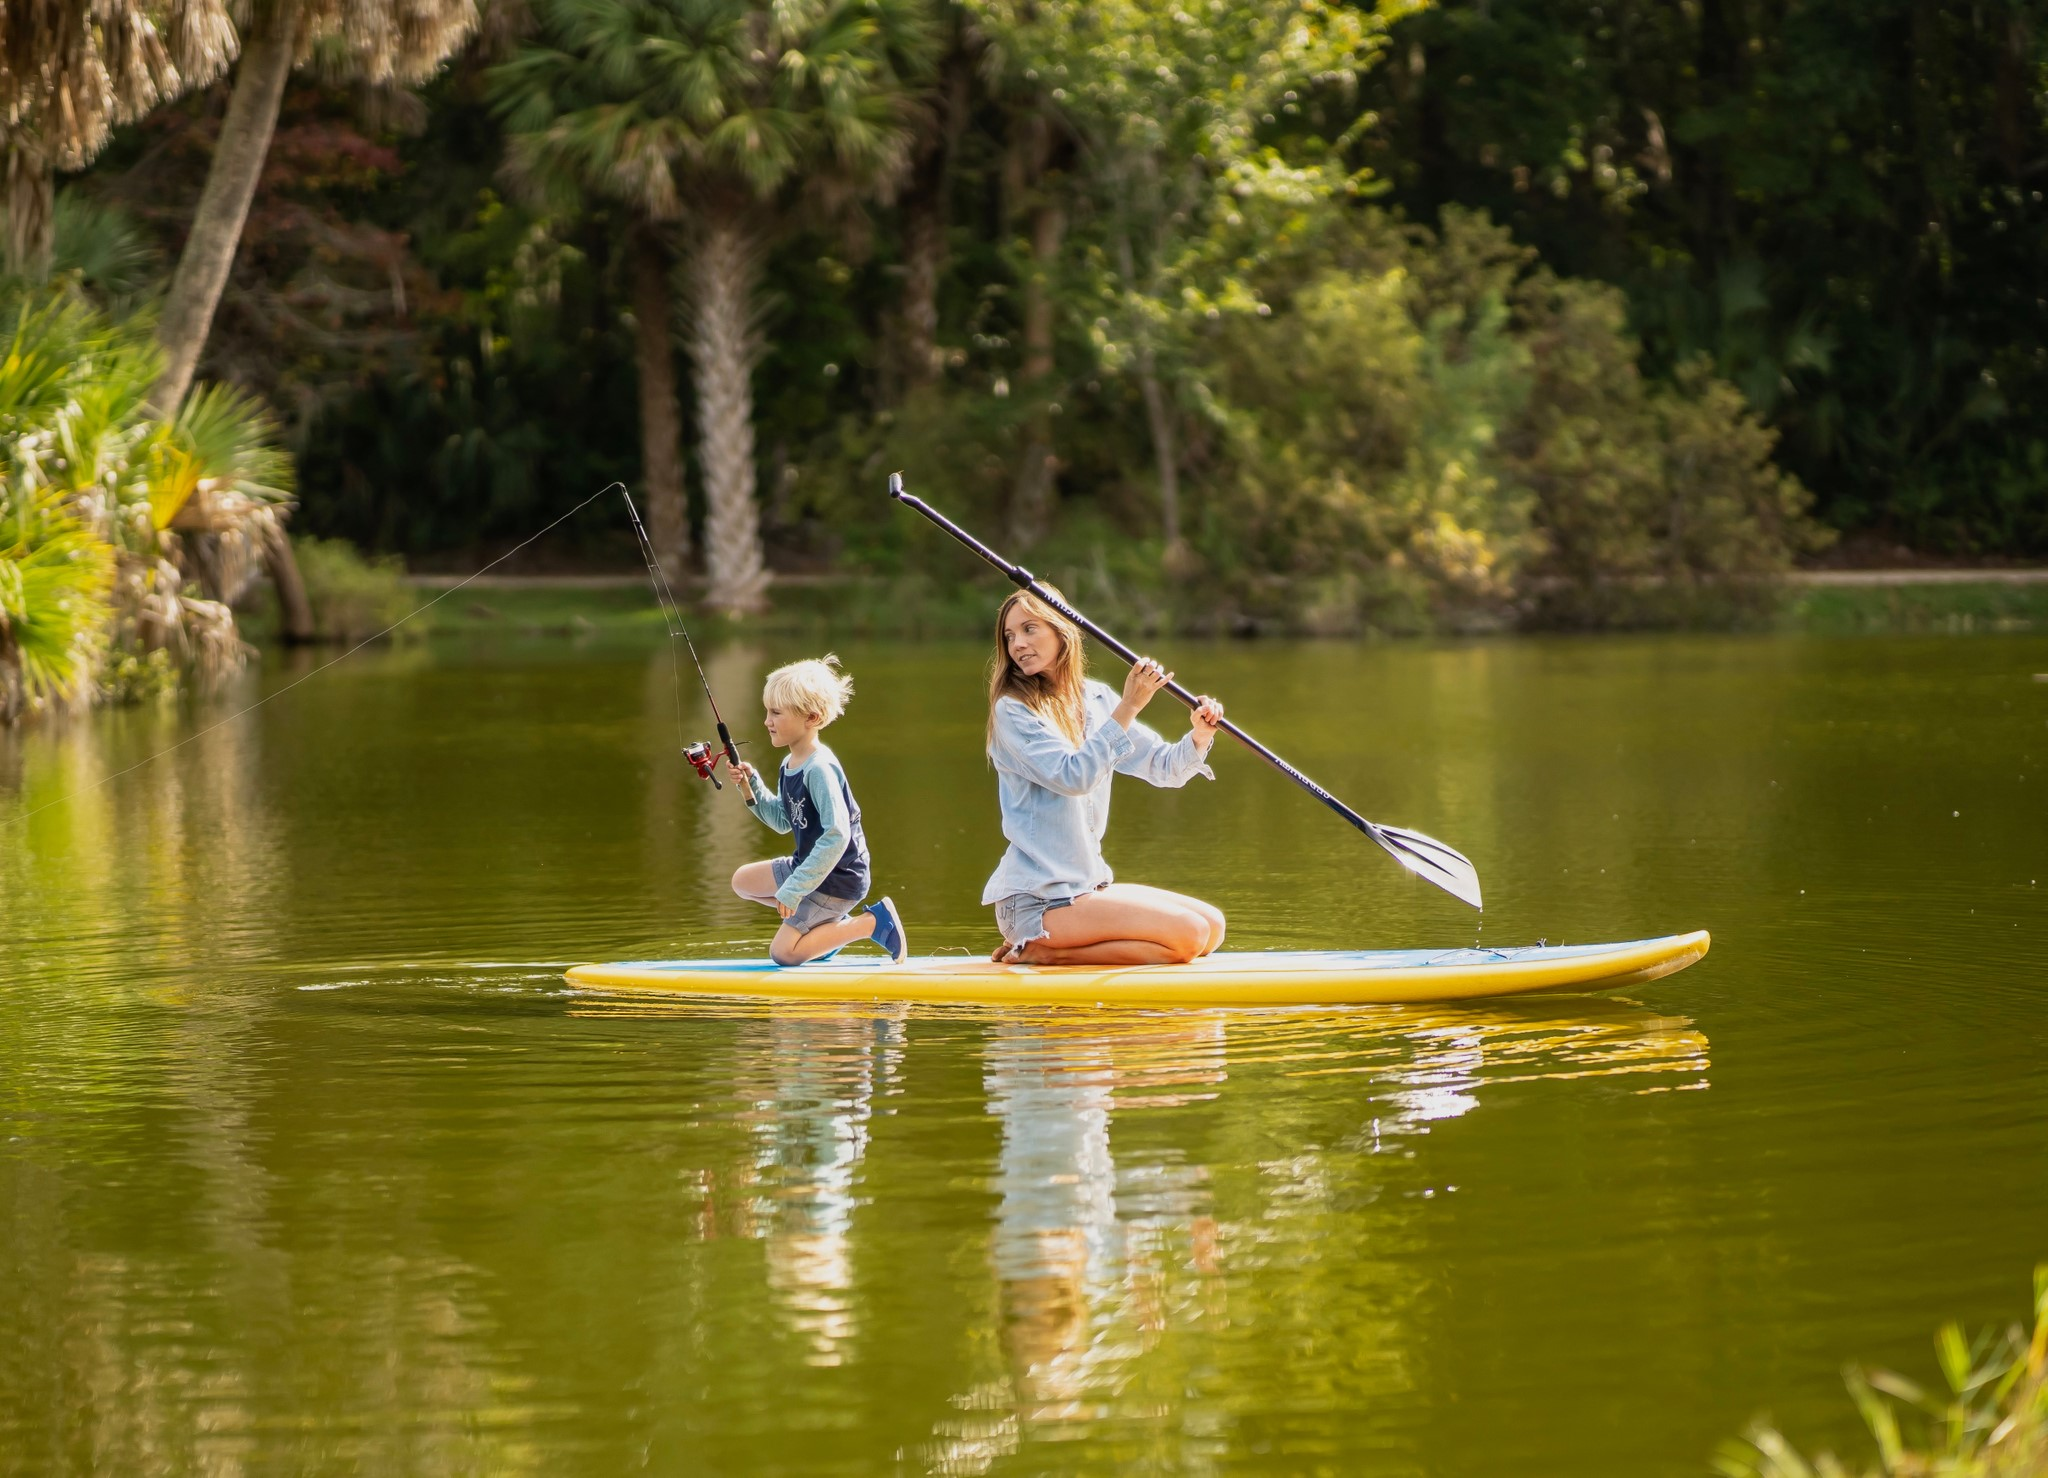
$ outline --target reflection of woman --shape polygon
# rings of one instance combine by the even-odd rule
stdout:
[[[991,673],[988,754],[999,774],[1002,821],[1009,848],[984,890],[983,903],[994,904],[1003,941],[997,960],[1045,965],[1181,963],[1214,951],[1225,936],[1223,913],[1205,901],[1160,889],[1115,882],[1101,852],[1113,772],[1120,771],[1161,787],[1180,787],[1196,774],[1213,777],[1205,762],[1223,711],[1220,703],[1205,697],[1194,711],[1188,735],[1170,745],[1135,718],[1171,677],[1154,660],[1142,658],[1128,673],[1121,696],[1104,684],[1086,679],[1081,630],[1029,593],[1011,594],[999,611]]]

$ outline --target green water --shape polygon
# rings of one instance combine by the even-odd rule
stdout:
[[[2048,690],[2048,639],[1627,639],[1422,645],[1182,645],[1163,655],[1365,814],[1438,834],[1474,857],[1487,887],[1484,943],[1623,939],[1705,925],[1716,941],[1703,965],[1623,998],[1333,1011],[1127,1013],[706,1007],[567,993],[560,966],[593,958],[761,951],[771,920],[728,895],[726,876],[776,840],[682,766],[667,654],[542,643],[367,655],[96,790],[94,783],[290,677],[276,670],[199,715],[130,712],[0,741],[0,1472],[1701,1474],[1712,1448],[1763,1410],[1813,1444],[1855,1436],[1837,1370],[1856,1357],[1930,1376],[1938,1322],[2016,1318],[2048,1238]],[[1124,876],[1201,893],[1229,912],[1232,948],[1472,944],[1476,922],[1241,754],[1221,753],[1218,783],[1165,794],[1120,781],[1108,854]],[[832,738],[864,805],[880,886],[902,901],[919,952],[990,946],[978,890],[1000,851],[992,780],[980,756],[979,648],[842,645],[860,691]],[[751,731],[764,668],[801,652],[768,645],[717,652],[713,678]],[[684,695],[691,738],[709,735],[701,698]]]

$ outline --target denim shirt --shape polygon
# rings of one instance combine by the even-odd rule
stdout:
[[[1073,898],[1113,878],[1100,850],[1108,818],[1112,772],[1123,772],[1160,787],[1179,788],[1196,774],[1214,779],[1190,733],[1171,745],[1141,722],[1124,729],[1111,718],[1120,694],[1099,681],[1086,683],[1084,739],[1078,749],[1052,720],[1010,696],[997,700],[988,755],[998,774],[1003,832],[1011,845],[981,895],[984,905],[1021,892],[1047,898]]]

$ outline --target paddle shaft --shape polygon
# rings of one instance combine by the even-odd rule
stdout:
[[[1130,665],[1136,665],[1141,656],[1043,585],[1028,569],[1008,561],[920,499],[904,491],[899,473],[890,475],[890,496],[914,509],[1006,576],[1010,581],[1067,618]],[[1382,846],[1394,850],[1377,825],[1366,819],[1227,717],[1218,725],[1267,763]],[[1202,699],[1178,682],[1168,682],[1164,690],[1192,711]]]

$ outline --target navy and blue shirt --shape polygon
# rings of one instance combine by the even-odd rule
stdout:
[[[870,862],[859,811],[842,766],[830,749],[820,743],[806,761],[792,771],[786,758],[778,773],[778,791],[771,795],[756,775],[750,778],[748,804],[756,816],[776,831],[794,834],[793,868],[775,894],[779,902],[792,908],[814,891],[836,899],[864,900],[870,889]]]

